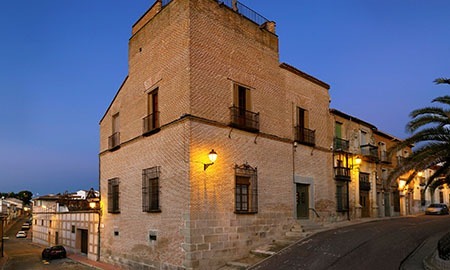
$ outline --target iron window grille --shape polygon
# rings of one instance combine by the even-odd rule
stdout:
[[[244,214],[252,214],[258,212],[258,205],[257,172],[257,168],[250,167],[247,163],[240,166],[236,165],[235,168],[235,213]]]
[[[108,213],[120,213],[119,200],[119,180],[118,178],[108,179]]]
[[[142,212],[160,212],[159,197],[159,188],[160,168],[159,166],[148,168],[143,170],[142,175]]]

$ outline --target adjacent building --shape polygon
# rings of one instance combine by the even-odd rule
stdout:
[[[69,193],[54,195],[47,195],[38,197],[33,199],[33,219],[31,228],[32,232],[32,242],[46,246],[63,245],[69,252],[86,255],[90,260],[98,260],[99,250],[99,231],[100,221],[99,223],[100,213],[95,209],[90,208],[88,198],[98,198],[98,192],[91,190],[89,191],[80,191],[76,193]]]
[[[404,195],[398,187],[401,180],[407,179],[409,175],[405,175],[398,179],[389,180],[388,176],[393,169],[400,165],[403,160],[411,154],[411,147],[405,148],[392,155],[388,155],[388,149],[401,140],[381,131],[372,124],[338,110],[330,109],[335,128],[334,135],[333,151],[334,167],[334,176],[336,183],[336,197],[338,201],[338,212],[347,213],[349,219],[372,217],[396,216],[407,213],[406,208],[401,211],[401,206],[405,208]]]

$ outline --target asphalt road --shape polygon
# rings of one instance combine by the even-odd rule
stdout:
[[[4,265],[3,270],[19,270],[37,269],[35,270],[44,269],[65,269],[90,270],[95,269],[69,259],[61,259],[46,261],[41,260],[41,254],[43,247],[31,242],[31,231],[28,231],[28,235],[27,238],[16,238],[15,235],[20,230],[25,218],[21,218],[18,222],[9,229],[5,234],[9,239],[4,240],[4,246],[8,259],[7,263]]]
[[[346,269],[383,270],[398,269],[405,259],[425,240],[435,234],[450,231],[450,216],[423,216],[400,218],[365,223],[318,233],[293,245],[267,260],[251,269],[256,270],[335,270]]]

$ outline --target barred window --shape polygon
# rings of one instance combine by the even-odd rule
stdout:
[[[144,169],[142,173],[142,212],[160,212],[159,201],[159,188],[160,166]]]
[[[120,213],[119,202],[119,180],[118,178],[108,179],[108,213]]]
[[[235,165],[235,213],[258,213],[258,204],[257,181],[257,168],[253,168],[247,164],[239,166]]]

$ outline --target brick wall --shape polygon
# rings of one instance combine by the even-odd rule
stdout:
[[[133,269],[148,268],[163,269],[214,269],[230,260],[245,256],[250,249],[283,236],[295,221],[295,185],[293,179],[298,176],[313,179],[311,193],[313,203],[324,219],[334,215],[334,186],[332,182],[332,157],[329,147],[332,142],[332,126],[328,108],[329,98],[328,87],[280,67],[277,36],[212,0],[174,0],[145,24],[138,22],[143,27],[130,38],[129,53],[129,76],[100,123],[100,170],[102,203],[107,210],[107,180],[113,178],[120,178],[120,214],[111,214],[104,211],[102,231],[102,260],[123,265]],[[235,214],[235,179],[234,166],[244,164],[258,168],[258,214]],[[229,107],[233,105],[233,88],[236,83],[249,87],[252,97],[252,111],[260,113],[260,134],[229,128],[230,114]],[[154,166],[161,166],[160,187],[161,213],[142,213],[142,170]],[[316,146],[293,146],[296,105],[306,109],[310,112],[309,126],[316,133]],[[142,137],[142,119],[147,113],[147,93],[158,87],[161,131],[148,137]],[[112,131],[112,115],[118,112],[120,116],[121,148],[112,152],[108,151],[107,139]],[[202,165],[209,162],[207,155],[212,148],[219,154],[215,164],[204,170]],[[149,240],[149,233],[156,234],[157,240]]]

